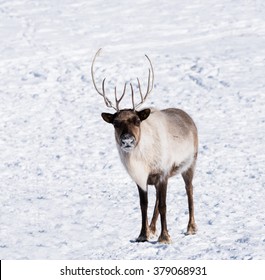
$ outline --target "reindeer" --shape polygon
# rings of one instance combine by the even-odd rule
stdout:
[[[147,90],[143,94],[139,78],[137,78],[138,88],[141,101],[135,105],[134,90],[130,82],[132,104],[132,108],[128,109],[120,109],[119,105],[125,94],[127,84],[125,83],[123,91],[118,99],[116,86],[114,90],[115,96],[115,104],[112,103],[105,93],[105,77],[102,82],[102,91],[97,87],[94,76],[94,63],[101,49],[95,54],[91,67],[91,72],[93,84],[96,90],[103,98],[107,107],[112,108],[116,111],[114,114],[106,113],[101,114],[104,121],[113,125],[115,130],[115,138],[117,147],[121,161],[130,176],[135,182],[138,188],[140,200],[140,204],[142,219],[142,225],[139,237],[135,240],[138,242],[144,242],[149,240],[150,236],[156,234],[156,224],[159,214],[161,218],[161,232],[157,242],[166,243],[172,243],[168,232],[166,216],[166,200],[168,179],[177,174],[181,174],[184,180],[188,199],[189,219],[186,234],[195,234],[197,230],[194,217],[193,188],[192,182],[194,174],[198,148],[198,137],[196,125],[190,116],[180,109],[172,108],[161,110],[147,108],[141,110],[137,110],[146,100],[153,88],[154,82],[154,73],[151,61],[147,55],[145,55],[150,65],[148,77]],[[148,185],[154,185],[156,189],[156,200],[152,219],[150,225],[148,223],[147,211],[148,205]]]

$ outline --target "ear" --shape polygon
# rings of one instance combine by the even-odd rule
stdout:
[[[104,121],[108,122],[106,123],[111,123],[112,125],[114,118],[114,114],[106,113],[102,113],[101,115]]]
[[[151,112],[151,110],[149,109],[145,109],[143,110],[142,110],[138,112],[137,113],[137,114],[141,121],[142,121],[148,118]]]

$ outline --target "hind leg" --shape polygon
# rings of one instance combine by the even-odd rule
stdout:
[[[162,177],[156,185],[156,195],[158,203],[158,210],[160,215],[161,221],[161,233],[158,239],[158,242],[167,244],[171,243],[170,235],[169,235],[167,227],[166,211],[167,209],[166,204],[167,186],[168,180],[164,178],[163,180]]]
[[[158,197],[156,197],[156,201],[154,209],[153,215],[150,226],[150,233],[153,235],[157,234],[156,233],[156,224],[159,214],[159,208],[158,210],[159,201]]]
[[[189,220],[186,235],[195,234],[197,230],[196,222],[195,224],[194,211],[193,192],[193,187],[192,182],[194,174],[195,164],[194,164],[186,171],[182,173],[182,176],[184,180],[185,184],[186,191],[188,199],[189,216]]]

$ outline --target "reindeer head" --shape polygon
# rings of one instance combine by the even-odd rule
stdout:
[[[145,94],[142,93],[140,82],[138,78],[137,79],[139,91],[141,99],[140,103],[136,105],[135,104],[133,87],[131,83],[130,83],[132,103],[132,109],[124,109],[120,110],[119,105],[126,92],[126,88],[127,84],[125,83],[124,87],[123,92],[120,98],[117,97],[116,87],[114,88],[115,98],[115,105],[106,97],[105,90],[105,82],[106,78],[103,79],[102,84],[102,92],[97,88],[94,77],[94,73],[93,68],[95,60],[101,49],[99,49],[94,58],[92,64],[91,68],[91,72],[93,84],[96,90],[104,99],[106,106],[113,109],[117,112],[113,114],[107,113],[102,113],[101,115],[104,121],[113,125],[115,129],[115,134],[116,142],[124,152],[130,152],[136,147],[140,140],[141,130],[141,122],[148,118],[150,114],[151,110],[149,109],[145,109],[140,111],[136,110],[140,105],[142,105],[153,88],[154,78],[154,74],[152,64],[148,56],[145,55],[149,62],[151,67],[149,70],[148,81],[147,89]]]

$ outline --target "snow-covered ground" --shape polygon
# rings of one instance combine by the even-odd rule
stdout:
[[[264,206],[265,188],[265,157],[264,153],[265,121],[265,2],[261,0],[217,0],[165,1],[137,0],[133,1],[75,0],[0,0],[0,205],[0,259],[265,259],[265,210]],[[160,108],[175,107],[185,109],[194,119],[199,129],[200,147],[194,189],[198,235],[184,236],[188,220],[187,203],[184,185],[180,177],[172,178],[169,183],[168,196],[168,228],[174,244],[162,246],[154,239],[147,243],[134,243],[140,231],[141,221],[137,188],[121,165],[115,145],[112,127],[103,122],[100,115],[102,111],[112,112],[93,88],[90,75],[92,57],[101,46],[103,50],[96,64],[98,82],[106,76],[108,96],[112,96],[115,83],[121,89],[124,82],[139,76],[144,86],[146,82],[148,63],[143,54],[148,54],[153,63],[155,74],[155,87],[146,105]],[[149,190],[151,216],[155,193],[151,186]],[[131,106],[125,102],[123,106]]]

